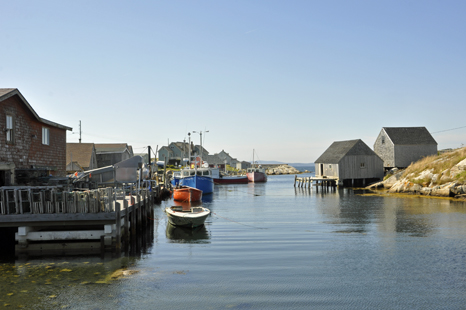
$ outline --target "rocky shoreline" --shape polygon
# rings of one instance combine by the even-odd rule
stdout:
[[[266,174],[269,175],[277,175],[290,174],[294,174],[309,173],[310,171],[305,170],[307,171],[302,172],[295,168],[287,164],[278,164],[274,165],[270,164],[266,164],[262,165],[266,170]]]
[[[405,170],[392,169],[388,175],[392,175],[381,182],[379,182],[371,185],[365,188],[373,190],[384,190],[389,193],[403,193],[427,196],[440,197],[448,197],[462,199],[466,199],[466,183],[462,180],[458,180],[458,176],[466,173],[466,159],[464,159],[453,166],[446,169],[439,173],[435,173],[433,168],[427,168],[416,174],[412,173],[406,175]]]

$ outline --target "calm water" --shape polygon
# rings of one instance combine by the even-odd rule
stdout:
[[[440,199],[405,198],[372,196],[346,189],[326,192],[293,188],[293,176],[271,176],[266,184],[217,186],[213,195],[202,204],[213,211],[205,226],[193,231],[170,227],[162,210],[173,203],[169,200],[156,208],[154,239],[144,253],[137,256],[114,259],[93,257],[22,260],[1,265],[0,305],[32,309],[300,309],[464,309],[466,304],[466,204]],[[115,280],[110,275],[122,267],[137,273]]]

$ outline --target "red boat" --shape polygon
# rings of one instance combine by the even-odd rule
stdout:
[[[173,190],[173,197],[175,201],[179,201],[192,202],[200,201],[202,197],[202,190],[187,186],[176,186]]]
[[[244,184],[248,183],[248,177],[244,175],[245,176],[241,175],[242,176],[221,176],[218,178],[214,178],[214,184]]]
[[[219,168],[213,168],[211,169],[212,173],[212,177],[215,185],[216,184],[244,184],[248,183],[248,179],[247,176],[243,175],[229,175],[225,173],[219,171]]]
[[[258,168],[248,168],[247,171],[247,177],[250,183],[251,182],[266,182],[267,180],[267,176],[265,172],[265,169],[259,166]]]
[[[265,169],[261,165],[257,166],[257,164],[255,167],[254,155],[255,151],[253,149],[253,158],[252,165],[254,165],[250,168],[247,168],[247,177],[250,183],[251,182],[266,182],[267,180],[267,175]]]

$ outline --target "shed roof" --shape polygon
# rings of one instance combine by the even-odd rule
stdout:
[[[28,102],[19,91],[17,88],[0,88],[0,102],[5,100],[13,96],[17,95],[38,121],[53,127],[56,127],[62,129],[71,131],[73,129],[72,128],[44,119],[40,117],[39,116]]]
[[[383,127],[383,129],[387,134],[390,139],[394,144],[403,145],[412,145],[433,144],[437,145],[436,141],[425,127]]]
[[[223,160],[217,155],[219,154],[216,154],[212,155],[205,155],[203,156],[203,160],[207,162],[208,164],[217,165],[221,165],[225,164]]]
[[[94,147],[94,143],[66,143],[66,160],[67,164],[72,161],[78,163],[81,167],[88,168],[91,162],[92,154]]]
[[[95,144],[96,152],[99,153],[122,153],[126,151],[128,149],[129,152],[129,148],[127,144],[126,143],[122,143],[112,144],[108,143],[110,144]]]
[[[351,155],[372,155],[379,156],[371,149],[360,139],[355,139],[357,140],[339,141],[333,142],[331,146],[314,162],[317,163],[325,163],[338,164],[343,157]]]

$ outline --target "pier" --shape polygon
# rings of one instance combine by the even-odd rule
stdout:
[[[5,229],[15,230],[15,254],[39,254],[43,252],[61,253],[63,251],[81,253],[113,251],[121,251],[122,245],[126,245],[135,240],[136,235],[149,228],[153,227],[153,204],[157,197],[159,188],[150,189],[146,188],[134,190],[128,187],[104,188],[82,191],[67,191],[57,187],[0,187],[0,230]]]
[[[305,187],[310,188],[312,187],[314,182],[315,182],[315,186],[328,187],[334,187],[338,186],[339,178],[335,177],[322,176],[306,177],[299,177],[295,174],[294,187],[301,187],[301,188]]]

